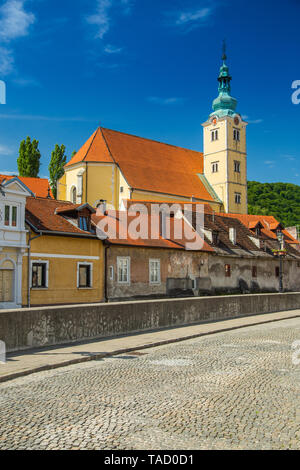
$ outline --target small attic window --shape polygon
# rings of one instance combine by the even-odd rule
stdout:
[[[213,231],[212,234],[212,242],[214,245],[218,245],[219,241],[219,232],[215,231]]]
[[[261,227],[259,226],[257,226],[255,230],[256,236],[260,236],[261,234]]]
[[[84,217],[80,216],[79,219],[79,227],[81,230],[88,231],[89,229],[89,221],[87,217]]]

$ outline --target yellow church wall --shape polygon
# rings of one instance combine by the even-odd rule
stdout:
[[[66,177],[66,173],[64,173],[64,174],[59,180],[57,184],[57,199],[60,200],[66,201],[67,199],[67,194]]]
[[[87,164],[83,163],[66,170],[65,173],[65,200],[74,202],[72,200],[72,191],[75,186],[77,189],[77,194],[78,192],[78,174],[82,174],[83,178],[82,185],[82,192],[81,201],[85,203],[86,197],[86,165]],[[59,183],[62,183],[60,179]]]
[[[119,184],[117,188],[118,196],[118,204],[116,208],[120,208],[120,205],[123,199],[130,199],[131,195],[130,187],[127,182],[122,173],[119,169],[118,172]],[[122,187],[122,191],[121,193],[121,189]]]
[[[102,199],[106,201],[108,206],[116,207],[118,203],[117,190],[118,182],[118,178],[117,169],[115,164],[107,164],[89,163],[87,176],[88,186],[87,202],[94,207],[98,201]]]
[[[31,241],[31,261],[35,262],[44,261],[48,262],[48,287],[41,289],[31,289],[31,305],[44,305],[67,304],[98,302],[102,301],[104,297],[104,250],[103,243],[97,239],[88,239],[72,237],[56,236],[46,236],[46,235]],[[79,262],[83,263],[87,262],[92,264],[92,288],[77,288],[77,266]],[[24,306],[28,305],[28,254],[23,259],[23,271],[22,302]]]

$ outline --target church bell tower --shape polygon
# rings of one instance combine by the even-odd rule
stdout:
[[[219,85],[219,95],[213,102],[213,111],[210,115],[208,120],[203,124],[204,132],[204,172],[205,176],[223,203],[225,213],[230,213],[247,214],[247,160],[246,137],[246,128],[247,124],[236,111],[237,105],[237,100],[231,96],[231,77],[226,62],[227,60],[225,43],[222,58],[223,63],[221,67],[218,79]]]

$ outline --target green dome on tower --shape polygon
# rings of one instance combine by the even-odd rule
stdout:
[[[232,79],[229,72],[229,69],[225,62],[227,59],[225,48],[225,43],[224,46],[224,50],[222,58],[223,64],[220,69],[219,78],[218,76],[219,86],[218,90],[220,95],[213,101],[213,113],[211,113],[211,116],[223,117],[226,116],[233,116],[236,114],[237,100],[230,95],[231,89],[230,83]]]

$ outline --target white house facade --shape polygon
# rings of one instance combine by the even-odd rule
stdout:
[[[18,308],[22,306],[22,269],[23,257],[27,250],[25,220],[25,214],[26,198],[33,194],[17,177],[12,179],[2,182],[0,188],[0,309]]]

